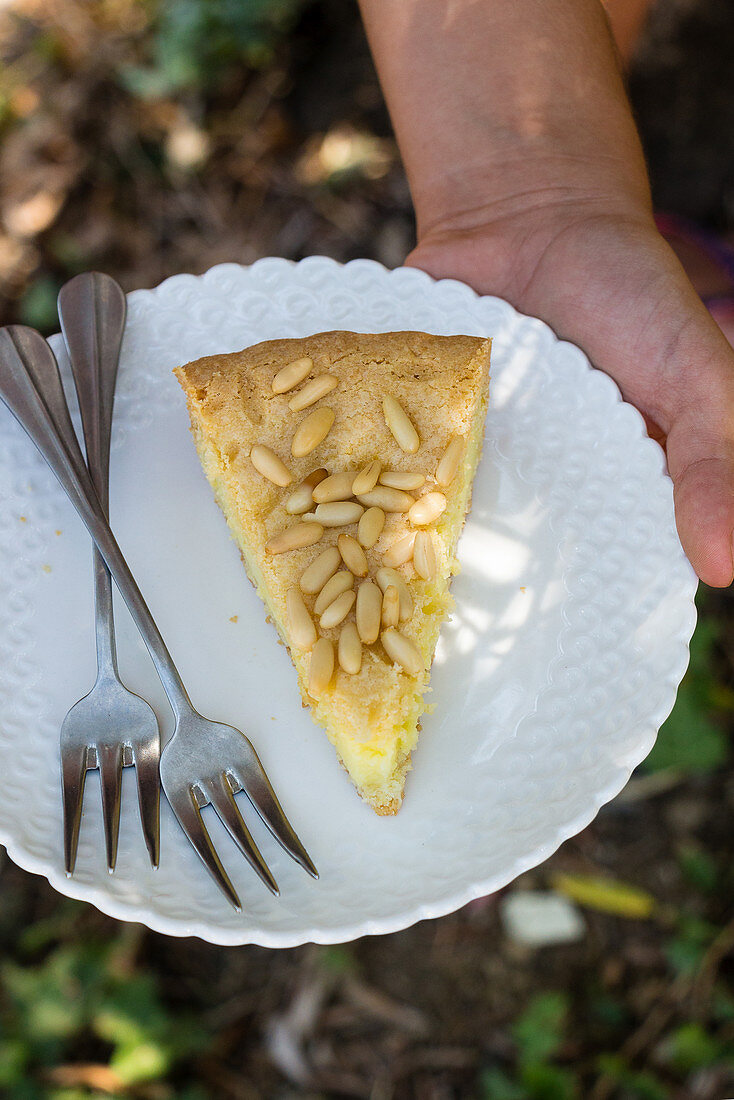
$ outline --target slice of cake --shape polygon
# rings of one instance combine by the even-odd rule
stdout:
[[[369,334],[335,331],[309,337],[264,342],[238,353],[209,356],[175,369],[187,398],[193,433],[202,464],[243,556],[245,567],[291,654],[305,705],[325,730],[360,795],[381,815],[398,812],[418,730],[440,625],[453,607],[448,584],[457,567],[454,550],[470,503],[472,481],[481,450],[488,393],[490,340],[464,336],[443,337],[417,332]]]

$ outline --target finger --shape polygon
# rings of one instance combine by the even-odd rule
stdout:
[[[734,446],[721,442],[692,443],[685,438],[685,425],[676,425],[668,436],[668,464],[674,479],[674,496],[677,526],[683,548],[701,580],[713,587],[727,587],[734,578],[734,549],[732,533],[734,529]]]
[[[671,389],[666,445],[668,468],[673,480],[676,520],[681,543],[699,577],[713,587],[727,587],[734,578],[734,353],[704,309],[692,313],[694,319],[671,361],[681,381]]]
[[[674,483],[676,523],[683,548],[700,578],[709,585],[723,587],[733,580],[734,486],[734,352],[694,290],[676,258],[661,237],[644,237],[632,243],[624,237],[616,249],[608,243],[604,298],[588,270],[586,285],[577,287],[575,316],[563,309],[559,329],[586,348],[595,364],[616,378],[626,399],[632,401],[658,429],[655,438],[666,437],[668,468]],[[564,258],[564,266],[574,271],[575,256]]]

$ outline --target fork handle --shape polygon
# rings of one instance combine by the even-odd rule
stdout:
[[[36,445],[56,476],[99,549],[145,642],[177,720],[195,712],[175,665],[109,526],[71,425],[56,361],[51,349],[39,332],[24,326],[9,326],[0,330],[0,397]]]
[[[108,275],[98,272],[85,272],[68,281],[58,294],[58,309],[62,332],[69,357],[81,415],[88,469],[106,516],[109,508],[109,460],[115,384],[126,315],[126,297],[120,286]],[[106,563],[95,545],[93,556],[95,599],[95,624],[98,676],[117,675],[117,666],[111,579]]]

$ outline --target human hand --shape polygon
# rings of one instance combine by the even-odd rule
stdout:
[[[524,195],[498,209],[455,210],[450,218],[426,224],[417,246],[405,262],[422,268],[435,277],[455,277],[479,291],[508,299],[518,310],[543,318],[559,336],[580,345],[595,365],[615,379],[623,395],[644,414],[651,434],[665,447],[669,471],[674,483],[676,522],[683,547],[700,579],[712,586],[727,586],[733,579],[734,483],[734,352],[694,291],[676,257],[656,229],[648,210],[626,203],[616,212],[610,207],[609,194],[563,194],[563,187],[547,186],[548,202],[537,203],[537,195]]]
[[[696,295],[676,257],[655,228],[643,155],[627,100],[603,6],[593,0],[359,0],[411,188],[418,226],[418,245],[407,261],[437,276],[457,277],[481,292],[503,296],[520,310],[544,318],[559,336],[577,343],[595,364],[616,380],[625,398],[639,408],[664,446],[675,490],[676,517],[682,544],[699,576],[710,585],[728,586],[734,573],[734,352]]]

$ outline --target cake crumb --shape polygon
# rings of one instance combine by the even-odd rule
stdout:
[[[234,615],[229,618],[229,621],[233,623],[237,623],[238,621],[238,615]]]
[[[524,593],[526,592],[526,586],[520,586],[520,591]]]
[[[52,568],[50,564],[45,564],[42,566],[43,572],[49,574],[52,572]]]
[[[27,521],[27,517],[23,515],[22,514],[19,518],[20,522],[26,523]]]
[[[62,535],[62,531],[60,530],[56,530],[55,533],[56,536],[60,536]]]

